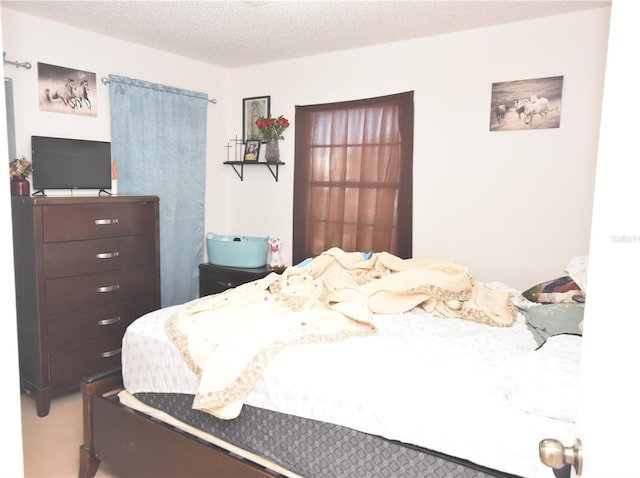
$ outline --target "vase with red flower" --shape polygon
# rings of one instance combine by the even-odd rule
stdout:
[[[265,158],[267,162],[277,162],[280,160],[279,145],[279,139],[270,139],[266,141]]]
[[[280,162],[279,141],[284,139],[283,133],[290,125],[288,120],[282,115],[270,118],[259,117],[254,124],[259,128],[261,137],[266,142],[265,153],[265,158],[267,162]]]

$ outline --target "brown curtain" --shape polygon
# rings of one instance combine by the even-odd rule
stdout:
[[[316,255],[332,247],[339,247],[346,251],[378,252],[386,251],[404,258],[412,256],[412,223],[413,91],[392,95],[338,103],[296,107],[293,237],[293,263]]]

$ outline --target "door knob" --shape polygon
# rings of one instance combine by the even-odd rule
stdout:
[[[562,443],[555,439],[543,439],[539,445],[539,455],[542,462],[546,465],[555,469],[560,469],[567,465],[573,465],[577,476],[581,476],[582,466],[582,451],[580,439],[576,439],[575,444],[571,447],[564,447]]]

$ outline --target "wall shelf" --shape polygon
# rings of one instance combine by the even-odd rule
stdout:
[[[281,161],[273,162],[251,161],[225,161],[223,164],[232,166],[234,170],[242,182],[244,175],[244,166],[267,166],[271,174],[274,178],[277,183],[279,175],[279,166],[286,164]]]
[[[244,175],[244,166],[267,166],[271,174],[277,183],[279,175],[279,166],[286,164],[281,161],[274,162],[258,161],[242,161],[243,156],[242,154],[244,146],[243,140],[236,135],[236,138],[230,139],[225,147],[227,150],[227,160],[222,164],[226,165],[230,165],[234,170],[241,181],[243,181]]]

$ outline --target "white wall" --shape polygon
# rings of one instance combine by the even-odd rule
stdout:
[[[3,424],[3,432],[9,440],[5,439],[2,453],[3,473],[9,476],[19,477],[24,475],[20,405],[18,351],[15,293],[13,250],[13,238],[11,232],[0,235],[0,267],[2,271],[2,287],[0,287],[0,302],[3,306],[4,323],[0,341],[0,349],[2,353],[2,381],[8,385],[0,400],[1,419]],[[5,177],[5,181],[0,181],[0,227],[6,231],[11,231],[11,210],[9,182]],[[4,87],[0,91],[0,150],[4,151],[3,157],[7,157],[8,145],[6,130],[5,98]],[[0,38],[0,48],[2,45],[2,38]]]
[[[490,28],[481,29],[246,68],[233,73],[231,123],[241,125],[241,97],[271,95],[271,114],[294,118],[295,106],[375,96],[415,90],[414,197],[414,255],[452,258],[469,267],[479,280],[499,280],[521,288],[559,275],[572,256],[587,254],[609,15],[608,8]],[[281,158],[288,164],[281,169],[281,181],[276,184],[265,171],[248,171],[243,184],[229,176],[231,197],[246,200],[228,211],[223,224],[233,233],[274,234],[283,238],[285,257],[291,252],[294,122],[281,146]],[[491,84],[496,82],[564,75],[561,128],[533,131],[489,132]]]
[[[637,455],[637,439],[623,439],[640,428],[640,391],[633,377],[640,358],[637,339],[640,334],[640,322],[627,301],[617,298],[637,296],[639,281],[635,265],[640,264],[640,233],[636,211],[640,208],[640,197],[637,193],[637,179],[640,175],[637,149],[638,121],[637,112],[626,107],[629,96],[637,92],[640,58],[633,54],[634,46],[640,44],[640,33],[637,20],[640,16],[640,3],[615,0],[612,7],[611,36],[608,55],[598,163],[588,277],[589,296],[585,310],[585,326],[581,352],[580,395],[576,435],[581,439],[584,461],[582,478],[621,477],[635,475],[627,458]]]
[[[13,78],[16,113],[16,154],[30,157],[30,139],[32,135],[56,136],[111,141],[110,127],[109,88],[100,82],[101,78],[114,74],[206,93],[218,103],[208,105],[207,164],[220,161],[227,133],[226,112],[228,110],[230,71],[226,69],[74,28],[2,8],[2,35],[7,59],[22,62],[29,61],[33,66],[30,70],[18,69],[11,65],[5,65],[5,76]],[[40,111],[38,103],[37,62],[51,64],[96,73],[97,84],[98,114],[94,117]],[[207,184],[216,184],[213,175],[217,170],[207,167]],[[211,204],[210,187],[207,191],[207,204]]]
[[[494,27],[233,70],[227,70],[3,9],[3,39],[8,58],[34,63],[41,62],[96,72],[98,79],[111,73],[205,92],[219,101],[209,109],[205,230],[221,234],[271,235],[282,237],[285,260],[290,263],[292,233],[294,106],[344,100],[415,90],[414,215],[414,255],[453,258],[470,269],[479,280],[501,280],[519,289],[559,275],[571,257],[587,253],[610,8],[605,8]],[[489,109],[492,82],[564,75],[561,128],[532,131],[489,132]],[[280,168],[280,180],[276,183],[265,168],[246,168],[243,182],[225,165],[227,140],[242,133],[242,98],[270,95],[272,115],[283,114],[293,122],[280,149],[285,166]],[[37,69],[13,71],[10,66],[4,73],[14,78],[17,109],[16,118],[17,149],[27,154],[31,134],[43,134],[110,139],[107,87],[99,91],[98,118],[39,112],[37,102]]]

